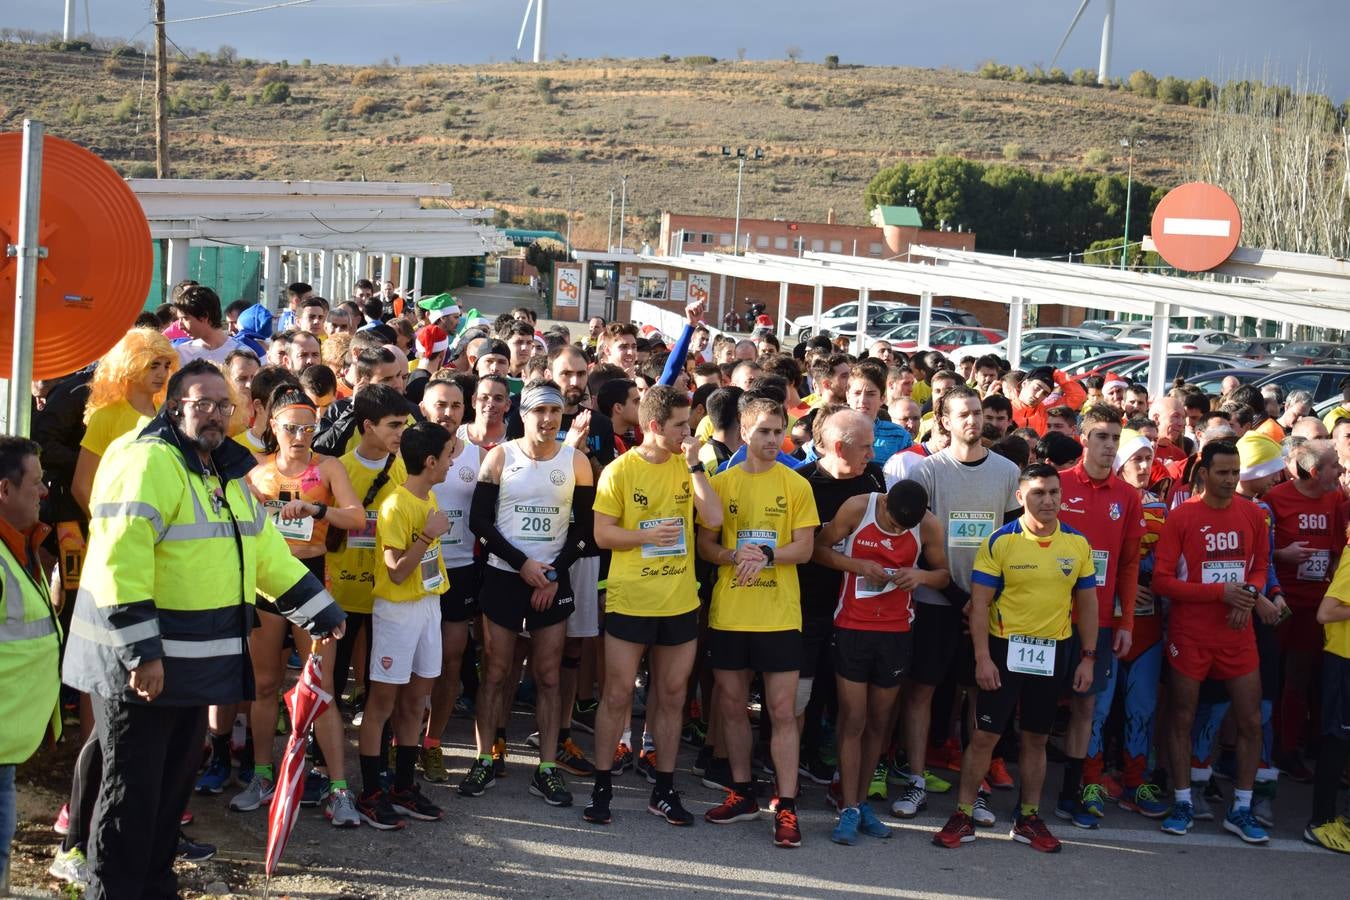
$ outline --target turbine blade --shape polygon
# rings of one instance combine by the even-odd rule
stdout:
[[[1071,22],[1064,36],[1054,54],[1051,62],[1050,67],[1053,68],[1059,56],[1076,26],[1084,13],[1091,0],[1083,0]]]
[[[522,46],[531,11],[534,4],[534,0],[528,0],[524,15],[522,21],[517,43],[517,50],[520,50]]]

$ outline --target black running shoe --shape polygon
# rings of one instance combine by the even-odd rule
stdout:
[[[584,701],[579,700],[574,703],[571,716],[571,727],[588,734],[594,734],[596,714],[598,709],[598,701],[594,700]]]
[[[712,759],[713,749],[711,745],[706,744],[699,749],[694,762],[691,766],[691,773],[700,777],[704,776]]]
[[[193,841],[189,839],[180,831],[179,840],[176,853],[177,858],[190,863],[201,863],[212,859],[216,854],[217,850],[216,846],[208,843]]]
[[[682,805],[681,796],[678,791],[672,790],[662,795],[654,790],[649,800],[648,810],[651,814],[662,817],[670,824],[678,826],[692,826],[695,818]]]
[[[730,767],[729,760],[713,757],[709,762],[701,780],[704,786],[712,789],[731,790],[734,782]]]
[[[612,821],[611,804],[613,792],[612,787],[597,786],[593,788],[590,804],[583,810],[583,820],[594,824],[607,825]]]
[[[362,821],[379,830],[397,830],[406,827],[406,819],[395,811],[389,800],[389,793],[384,790],[377,790],[372,792],[358,795],[356,799],[357,811]]]
[[[410,788],[403,790],[394,789],[388,792],[389,801],[395,812],[402,814],[421,821],[439,821],[443,816],[443,812],[440,807],[428,800],[420,791],[415,782]]]
[[[799,775],[819,785],[827,785],[831,783],[835,767],[826,764],[820,760],[818,754],[803,755],[799,765]]]
[[[550,805],[560,807],[567,807],[572,805],[573,799],[572,795],[566,788],[564,778],[555,766],[547,769],[537,769],[531,781],[529,788],[530,793],[543,799]]]
[[[461,795],[468,797],[479,797],[488,789],[495,786],[494,768],[491,762],[485,762],[481,759],[476,759],[472,765],[468,773],[459,785],[458,790]]]

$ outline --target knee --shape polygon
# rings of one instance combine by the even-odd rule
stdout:
[[[554,667],[549,667],[547,671],[541,668],[536,668],[532,673],[537,690],[541,692],[550,692],[559,690],[560,678],[560,673],[558,668]]]
[[[791,693],[785,696],[775,697],[769,704],[769,714],[776,730],[780,726],[784,726],[788,723],[795,722],[796,715],[795,706],[795,697]]]
[[[1022,731],[1022,744],[1033,751],[1045,751],[1049,735]],[[991,747],[997,743],[999,735],[986,732],[976,732],[981,740],[986,740]]]

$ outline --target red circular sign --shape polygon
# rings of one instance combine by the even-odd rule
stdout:
[[[151,282],[153,251],[148,223],[137,197],[120,175],[95,154],[69,141],[47,135],[44,139],[38,241],[49,253],[37,263],[37,307],[33,353],[33,379],[50,379],[74,372],[104,355],[125,333],[143,307]],[[17,244],[22,144],[21,133],[0,134],[0,245]],[[12,359],[17,259],[0,257],[0,377],[9,378]]]
[[[1157,206],[1152,218],[1152,239],[1159,253],[1170,265],[1185,271],[1199,272],[1211,270],[1224,262],[1237,247],[1241,234],[1241,215],[1233,199],[1222,188],[1203,182],[1193,182],[1179,186],[1168,193]]]

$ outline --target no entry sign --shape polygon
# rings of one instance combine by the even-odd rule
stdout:
[[[1237,247],[1241,234],[1241,216],[1233,199],[1222,188],[1203,182],[1193,182],[1179,186],[1168,193],[1158,205],[1152,217],[1152,239],[1159,253],[1170,265],[1185,271],[1199,272],[1211,270],[1224,262]]]

